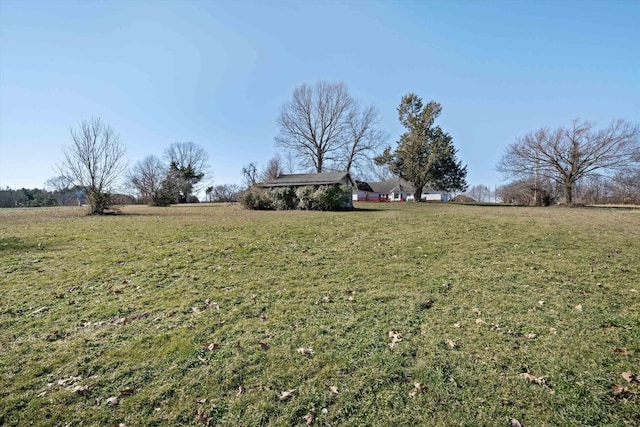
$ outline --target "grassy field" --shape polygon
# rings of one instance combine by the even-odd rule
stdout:
[[[9,425],[326,425],[510,426],[513,418],[525,426],[594,425],[640,426],[640,210],[481,207],[449,204],[366,204],[351,212],[247,212],[235,206],[124,207],[120,215],[91,217],[74,208],[0,210],[0,425]]]

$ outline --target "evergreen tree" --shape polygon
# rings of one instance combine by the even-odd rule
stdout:
[[[467,168],[456,158],[457,150],[454,146],[451,136],[438,126],[434,126],[435,119],[441,114],[441,105],[433,100],[424,105],[421,98],[411,92],[403,97],[398,108],[399,120],[407,130],[401,136],[395,151],[391,152],[391,147],[387,147],[382,154],[375,159],[377,165],[386,165],[393,174],[413,184],[415,190],[414,201],[420,202],[423,188],[428,185],[439,191],[449,192],[466,190],[467,186],[466,178]]]

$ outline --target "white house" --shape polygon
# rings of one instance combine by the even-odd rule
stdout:
[[[353,201],[385,202],[404,201],[414,201],[414,188],[411,183],[400,179],[393,179],[380,182],[370,182],[356,181],[356,186],[353,191],[352,195]],[[423,201],[444,202],[449,201],[449,194],[444,192],[438,191],[432,188],[426,187],[423,188],[421,197]]]

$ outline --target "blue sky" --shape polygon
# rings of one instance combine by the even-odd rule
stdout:
[[[277,118],[283,103],[291,98],[294,87],[320,80],[345,82],[354,98],[377,107],[382,117],[380,127],[389,133],[392,147],[403,130],[398,121],[396,109],[402,96],[409,92],[442,103],[443,112],[437,123],[452,136],[460,159],[468,165],[469,184],[500,185],[503,181],[494,168],[506,146],[519,136],[541,127],[566,125],[579,116],[605,126],[616,117],[640,124],[640,1],[270,1],[180,1],[158,0],[62,1],[0,0],[0,188],[40,187],[55,174],[54,166],[61,158],[61,148],[70,141],[69,128],[95,115],[113,127],[127,146],[130,166],[150,153],[160,156],[165,148],[175,141],[192,141],[208,150],[214,184],[241,183],[241,167],[253,160],[263,165],[276,152]]]

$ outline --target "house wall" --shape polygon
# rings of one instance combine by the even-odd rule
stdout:
[[[373,202],[386,201],[393,202],[406,201],[411,194],[406,192],[398,193],[384,193],[384,194],[373,192],[368,192],[360,190],[352,194],[352,201],[368,201]]]
[[[449,195],[445,193],[423,193],[421,199],[425,201],[429,201],[448,202],[449,200]],[[407,200],[409,201],[413,201],[414,199],[413,195],[410,195]]]

